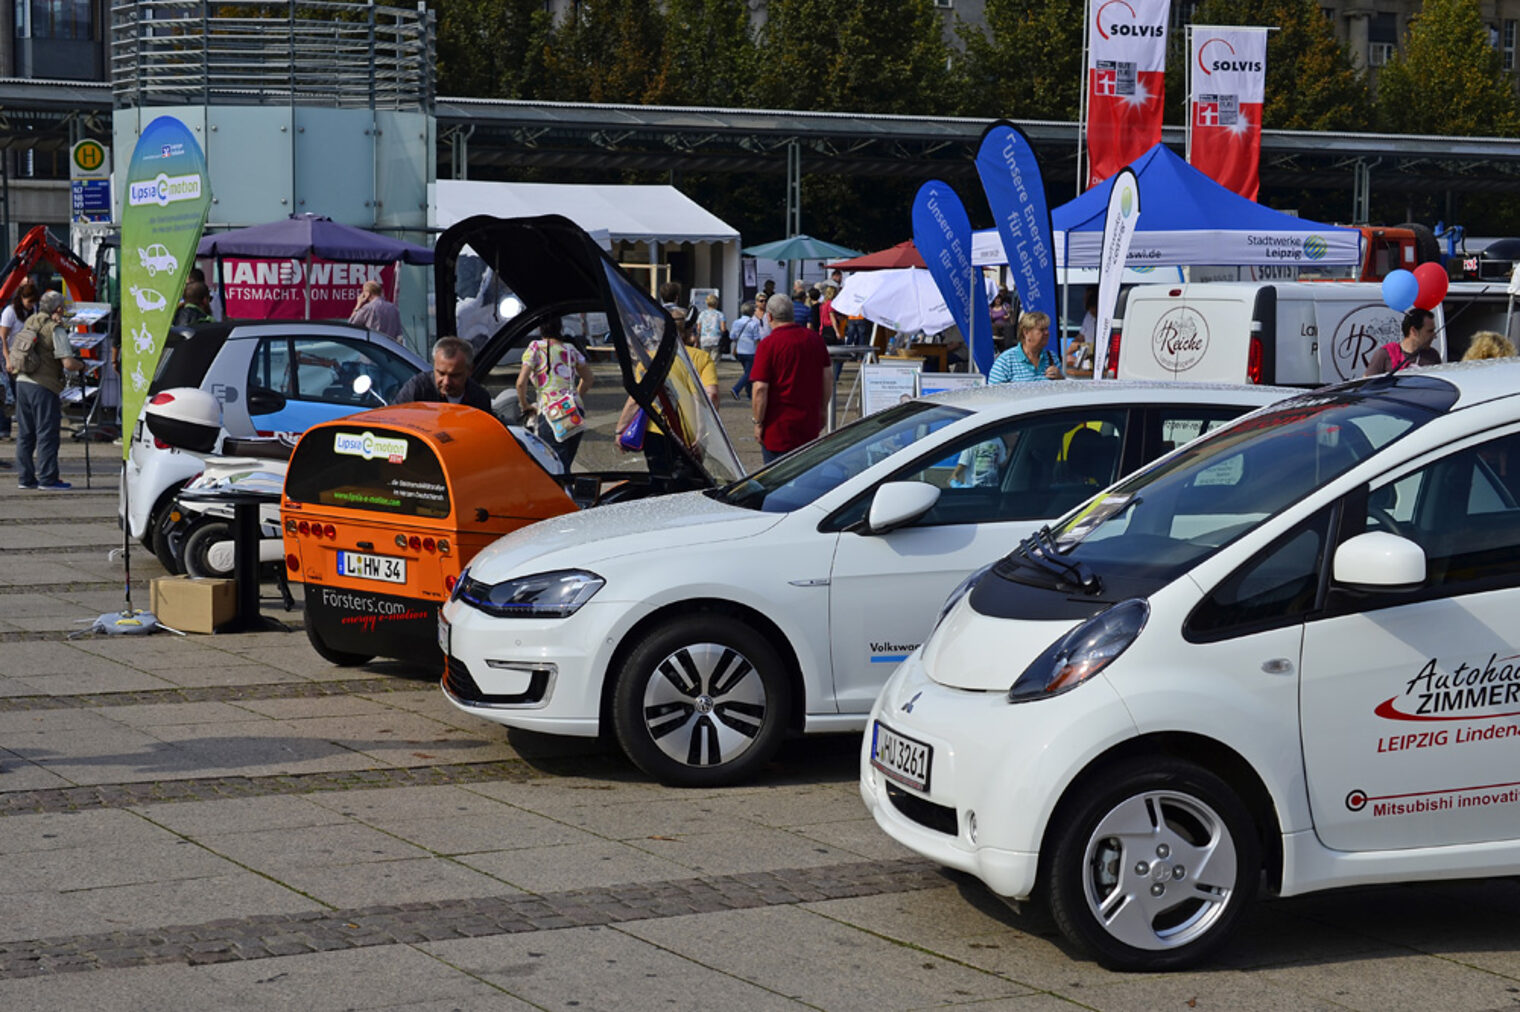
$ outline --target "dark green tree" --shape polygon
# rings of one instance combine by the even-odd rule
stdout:
[[[1503,71],[1500,53],[1491,45],[1477,0],[1425,0],[1422,12],[1413,21],[1396,56],[1382,69],[1377,82],[1378,113],[1383,129],[1395,132],[1474,136],[1514,135],[1520,123],[1514,91]]]
[[[947,63],[951,53],[930,0],[876,0],[868,5],[850,0],[770,0],[760,46],[755,81],[755,102],[766,108],[931,115],[950,113]]]
[[[1364,76],[1354,68],[1348,50],[1337,41],[1330,22],[1313,0],[1206,0],[1196,9],[1192,23],[1203,25],[1252,25],[1278,28],[1268,35],[1263,126],[1269,129],[1314,130],[1368,130],[1374,127]]]
[[[958,109],[965,115],[1025,119],[1074,120],[1078,118],[1083,75],[1082,28],[1085,6],[1081,0],[987,0],[985,7],[987,32],[963,23],[957,28],[965,48],[964,57],[955,62],[955,88]]]
[[[544,70],[545,47],[550,29],[550,18],[541,0],[432,0],[437,16],[437,91],[440,95],[512,99],[537,97],[546,80]]]
[[[656,104],[733,107],[745,107],[749,102],[757,55],[746,0],[667,0],[665,6],[665,34],[659,68],[647,99]]]
[[[546,50],[544,83],[538,90],[538,99],[608,103],[647,103],[656,90],[663,61],[665,19],[659,5],[645,0],[581,0],[568,15],[553,26]]]

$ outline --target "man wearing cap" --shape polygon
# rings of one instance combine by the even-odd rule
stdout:
[[[70,490],[71,484],[60,479],[58,456],[62,412],[60,397],[65,385],[65,372],[80,372],[84,364],[75,356],[65,327],[60,325],[72,308],[62,293],[50,290],[41,296],[37,312],[25,321],[24,327],[38,334],[37,349],[40,362],[36,371],[17,373],[17,431],[16,456],[19,489]]]

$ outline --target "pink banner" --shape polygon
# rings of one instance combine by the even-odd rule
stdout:
[[[1090,0],[1086,139],[1089,163],[1087,187],[1098,184],[1154,146],[1161,138],[1166,42],[1170,0]]]
[[[374,280],[381,283],[386,300],[395,302],[396,282],[396,265],[325,261],[316,257],[309,263],[299,260],[224,258],[222,267],[226,273],[224,316],[229,319],[348,319],[356,307],[356,300],[365,281]],[[305,274],[310,269],[310,309],[308,315]]]

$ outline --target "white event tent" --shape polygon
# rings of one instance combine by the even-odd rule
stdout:
[[[594,235],[604,231],[611,245],[613,257],[623,264],[657,264],[665,261],[665,255],[688,246],[694,286],[719,289],[724,312],[731,321],[736,314],[741,293],[740,233],[671,185],[574,184],[441,180],[429,185],[429,225],[441,230],[469,216],[483,214],[504,217],[525,217],[552,214],[562,215]]]

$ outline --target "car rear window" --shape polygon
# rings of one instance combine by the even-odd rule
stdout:
[[[418,437],[396,430],[342,425],[315,429],[302,439],[292,457],[286,479],[285,497],[294,501],[348,509],[444,519],[451,513],[451,502],[443,467],[429,446]]]
[[[219,326],[212,329],[194,331],[177,327],[170,330],[154,377],[148,392],[152,396],[165,389],[177,387],[200,387],[212,363],[225,343],[228,331],[225,327]]]

